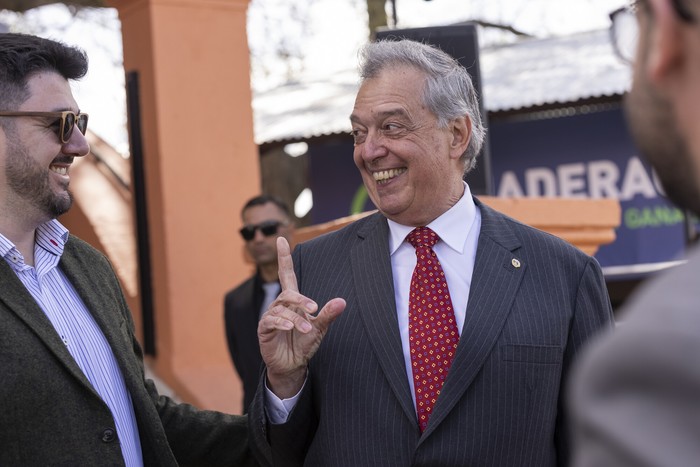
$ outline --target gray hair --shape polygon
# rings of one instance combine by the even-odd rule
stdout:
[[[482,123],[477,95],[470,76],[466,69],[456,60],[448,54],[433,46],[410,40],[402,40],[396,41],[387,40],[365,44],[360,51],[360,64],[359,71],[362,81],[376,77],[383,71],[389,67],[405,65],[415,68],[425,73],[426,79],[423,95],[424,102],[429,110],[437,117],[439,127],[445,128],[455,118],[466,116],[471,120],[471,134],[467,148],[461,157],[465,163],[465,174],[475,167],[477,156],[483,144],[486,131]]]

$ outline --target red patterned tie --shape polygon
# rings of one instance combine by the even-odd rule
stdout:
[[[459,335],[449,292],[442,267],[432,247],[440,238],[428,227],[417,227],[406,238],[416,248],[417,263],[411,279],[409,303],[409,336],[411,360],[418,418],[421,432],[425,430],[434,405],[439,395],[456,351],[459,339]]]

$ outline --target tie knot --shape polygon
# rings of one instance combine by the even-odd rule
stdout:
[[[439,239],[438,235],[428,227],[418,227],[411,231],[407,237],[408,242],[415,248],[423,247],[432,248],[436,244]]]

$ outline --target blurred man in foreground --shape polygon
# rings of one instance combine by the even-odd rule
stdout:
[[[700,464],[700,282],[700,251],[697,247],[688,252],[688,262],[645,284],[620,313],[622,323],[614,334],[605,336],[585,353],[571,385],[571,406],[573,413],[573,431],[576,448],[573,465],[577,467],[611,466],[622,467],[685,467]],[[634,62],[633,86],[625,102],[626,115],[634,138],[641,152],[654,167],[670,200],[700,216],[700,3],[696,0],[643,0],[612,14],[615,45],[622,58]]]

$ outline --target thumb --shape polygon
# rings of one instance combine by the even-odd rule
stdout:
[[[346,306],[346,301],[341,298],[335,298],[327,302],[325,305],[314,319],[314,324],[318,330],[325,334],[326,331],[330,325],[344,310]]]

